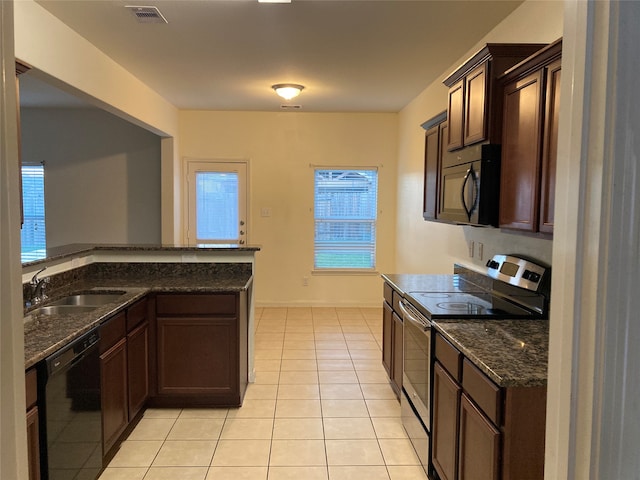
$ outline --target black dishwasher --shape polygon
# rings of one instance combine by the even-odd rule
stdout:
[[[45,429],[46,447],[43,451],[42,466],[42,480],[76,479],[91,480],[97,479],[102,469],[102,436],[101,413],[100,370],[98,345],[99,337],[98,329],[94,329],[45,360],[45,394],[44,417],[40,423]]]

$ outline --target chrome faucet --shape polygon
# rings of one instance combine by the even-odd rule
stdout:
[[[46,287],[50,282],[50,277],[46,277],[41,279],[38,278],[38,275],[44,271],[48,267],[45,267],[40,270],[34,274],[29,284],[31,286],[32,292],[31,305],[37,305],[43,303],[48,297],[45,291]]]

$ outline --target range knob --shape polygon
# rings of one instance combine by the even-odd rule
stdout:
[[[491,259],[487,262],[486,266],[491,269],[498,269],[500,265],[498,262]]]

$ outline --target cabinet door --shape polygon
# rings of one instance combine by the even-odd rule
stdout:
[[[437,218],[438,181],[440,168],[439,166],[440,152],[440,126],[436,125],[425,132],[424,184],[423,215],[424,220],[432,220]]]
[[[128,400],[129,418],[133,419],[139,412],[145,404],[149,395],[149,333],[148,323],[145,322],[127,335],[127,360]]]
[[[465,83],[463,79],[451,86],[448,95],[448,123],[447,146],[447,150],[454,150],[460,148],[464,145],[463,141],[464,133],[463,124],[464,126],[464,113],[465,109],[464,100],[464,87]]]
[[[27,420],[27,443],[28,465],[28,470],[29,480],[40,480],[40,461],[39,438],[39,421],[38,408],[34,407],[27,411],[26,422]]]
[[[391,307],[387,302],[383,302],[383,337],[382,360],[383,365],[390,379],[392,375],[391,367],[392,361],[392,333],[393,315],[393,311]]]
[[[433,392],[432,454],[432,462],[441,480],[457,480],[457,472],[459,411],[461,388],[436,361],[434,365]]]
[[[393,386],[399,398],[402,386],[403,364],[403,321],[395,312],[393,315],[393,347],[392,376]]]
[[[465,77],[464,134],[463,142],[465,146],[482,141],[486,139],[486,114],[487,84],[486,78],[488,65],[485,63],[479,66],[472,71]]]
[[[38,410],[37,406],[38,396],[37,373],[35,367],[25,373],[25,388],[27,432],[27,444],[28,464],[29,480],[33,480],[40,479],[40,464]]]
[[[458,480],[498,480],[500,471],[499,464],[500,433],[496,428],[463,393],[460,404],[459,456]]]
[[[235,396],[239,395],[238,348],[237,322],[235,318],[208,318],[171,317],[157,319],[158,394],[163,395],[194,395]]]
[[[499,221],[500,227],[529,231],[536,231],[538,227],[541,130],[541,102],[542,72],[538,71],[515,82],[505,85],[504,98],[503,135],[501,173]]]
[[[540,209],[539,232],[553,233],[554,223],[556,166],[557,156],[559,114],[560,105],[561,59],[546,67],[546,78],[545,113],[544,129],[541,187],[540,198]]]
[[[103,452],[105,456],[116,442],[128,424],[127,374],[127,363],[126,338],[122,338],[120,341],[100,356],[101,380],[102,417],[103,437]]]

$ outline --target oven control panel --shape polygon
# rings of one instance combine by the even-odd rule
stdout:
[[[488,275],[493,278],[516,286],[537,292],[549,274],[549,268],[530,261],[530,260],[513,255],[495,255],[487,263]]]

